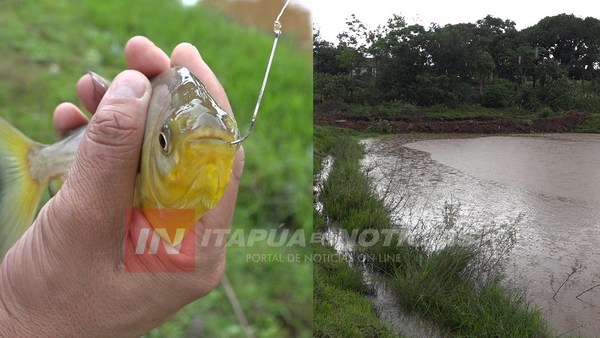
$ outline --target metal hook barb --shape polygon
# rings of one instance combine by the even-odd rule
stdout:
[[[239,144],[249,137],[253,130],[258,112],[262,99],[266,86],[272,63],[277,45],[279,37],[282,32],[282,25],[280,19],[291,0],[287,0],[284,5],[279,14],[275,19],[273,28],[275,35],[273,45],[267,66],[263,82],[261,87],[248,131],[239,139],[231,142],[230,144],[233,145]]]

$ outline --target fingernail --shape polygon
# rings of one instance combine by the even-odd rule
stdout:
[[[107,80],[103,78],[103,77],[92,71],[88,70],[88,75],[89,73],[94,89],[94,98],[99,102],[106,93],[110,85],[110,81]]]
[[[142,76],[133,71],[124,71],[115,78],[108,91],[107,96],[111,97],[134,98],[141,98],[144,94],[146,87],[144,81],[139,77]]]

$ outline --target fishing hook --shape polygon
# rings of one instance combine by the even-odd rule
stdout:
[[[254,129],[255,122],[262,99],[266,86],[272,63],[277,45],[279,37],[282,32],[282,25],[280,19],[288,5],[291,0],[287,0],[274,22],[273,31],[274,29],[275,36],[270,56],[268,62],[262,85],[259,93],[257,101],[248,131],[240,138],[237,140],[230,142],[231,145],[235,145],[240,143],[250,136],[250,135]]]

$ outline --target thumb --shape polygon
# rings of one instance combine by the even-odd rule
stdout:
[[[78,150],[78,154],[63,188],[57,194],[55,210],[60,210],[60,218],[67,218],[58,223],[62,231],[77,237],[78,242],[87,242],[81,235],[87,233],[86,237],[94,241],[102,241],[102,237],[114,237],[116,228],[123,225],[124,210],[131,207],[133,198],[135,181],[138,169],[148,107],[151,94],[151,85],[144,75],[136,71],[126,70],[118,75],[111,84],[88,125]]]

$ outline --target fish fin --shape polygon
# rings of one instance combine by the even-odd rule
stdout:
[[[34,180],[31,176],[28,164],[28,156],[31,150],[41,146],[28,138],[0,117],[0,255],[0,259],[32,223],[36,213],[38,204],[45,184]]]
[[[62,187],[64,183],[64,181],[63,179],[59,177],[50,181],[48,185],[48,192],[51,197],[52,197],[58,193],[58,192]]]

